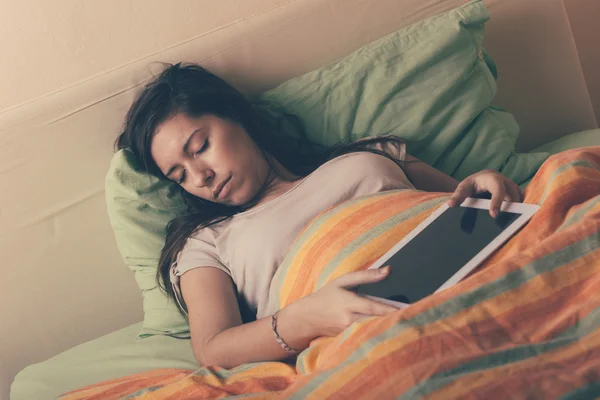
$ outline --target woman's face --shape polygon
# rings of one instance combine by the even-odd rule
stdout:
[[[154,160],[165,176],[181,185],[187,192],[200,198],[228,205],[242,205],[253,199],[262,187],[269,175],[270,167],[261,152],[243,128],[234,122],[210,114],[191,118],[179,113],[159,125],[151,144],[151,153]]]

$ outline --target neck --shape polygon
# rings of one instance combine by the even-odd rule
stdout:
[[[269,167],[269,171],[263,191],[257,204],[259,204],[277,197],[289,190],[301,177],[294,174],[288,170],[280,163],[272,157],[269,158],[273,167]]]

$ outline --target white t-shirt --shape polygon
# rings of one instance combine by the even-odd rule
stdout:
[[[276,299],[270,299],[269,294],[271,282],[294,241],[305,227],[320,213],[347,200],[384,191],[414,188],[400,167],[391,160],[383,156],[368,152],[357,152],[342,155],[327,162],[279,197],[254,207],[227,220],[200,230],[190,237],[171,269],[171,279],[176,293],[180,294],[179,277],[191,269],[202,267],[215,267],[230,275],[238,290],[258,318],[270,315],[276,311]]]

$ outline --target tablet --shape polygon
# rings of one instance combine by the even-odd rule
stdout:
[[[530,204],[503,202],[498,215],[495,219],[489,214],[490,200],[467,198],[460,206],[451,208],[445,203],[373,264],[369,269],[390,265],[390,273],[383,281],[361,285],[355,288],[356,292],[402,308],[455,284],[464,278],[529,221],[540,206]]]

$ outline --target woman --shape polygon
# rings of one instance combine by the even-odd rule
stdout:
[[[386,190],[411,189],[454,193],[449,202],[452,207],[468,196],[484,191],[492,194],[491,214],[495,217],[502,200],[521,201],[521,193],[517,185],[495,171],[483,171],[467,178],[461,183],[405,153],[403,140],[392,137],[372,138],[329,148],[312,144],[302,136],[302,129],[285,133],[277,123],[250,103],[243,95],[219,78],[198,66],[177,64],[168,67],[143,89],[128,112],[123,132],[117,142],[119,148],[130,148],[152,175],[174,181],[181,186],[189,211],[169,223],[167,239],[159,261],[158,282],[171,298],[175,298],[189,321],[193,351],[200,365],[217,365],[227,368],[250,362],[283,359],[307,347],[311,340],[321,335],[335,335],[359,319],[396,311],[394,307],[355,294],[347,288],[385,278],[388,268],[346,274],[310,295],[279,311],[269,295],[269,288],[280,264],[297,235],[317,214],[346,200]],[[243,318],[247,307],[256,319]]]

